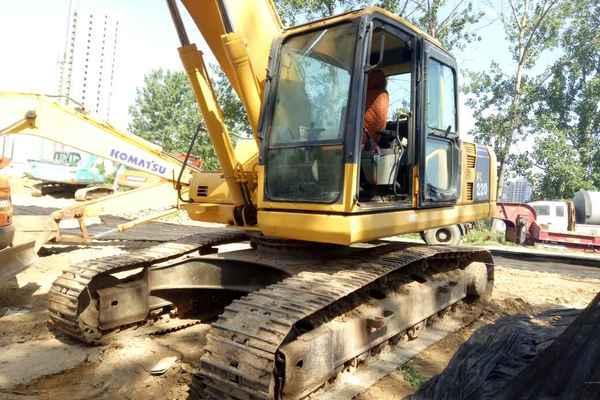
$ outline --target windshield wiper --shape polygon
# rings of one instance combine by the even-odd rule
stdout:
[[[316,45],[321,41],[323,37],[328,31],[328,29],[326,29],[320,33],[315,39],[307,48],[303,53],[302,55],[305,56],[310,52],[311,52]]]

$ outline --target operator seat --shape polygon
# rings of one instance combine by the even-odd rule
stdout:
[[[363,147],[370,137],[375,145],[379,142],[380,132],[386,128],[388,116],[389,99],[389,95],[386,89],[387,83],[384,72],[380,69],[374,69],[368,74],[367,92],[365,108],[364,124]]]

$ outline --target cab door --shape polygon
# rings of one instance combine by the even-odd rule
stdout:
[[[460,146],[458,134],[458,119],[457,112],[458,106],[456,65],[454,60],[438,48],[425,42],[422,54],[423,84],[420,93],[423,100],[421,109],[420,150],[420,207],[426,207],[447,206],[455,204],[459,197],[460,179]]]

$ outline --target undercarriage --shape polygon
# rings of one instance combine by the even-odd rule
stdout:
[[[207,320],[219,314],[208,333],[207,342],[190,390],[191,398],[278,399],[300,399],[317,390],[346,367],[362,360],[380,346],[404,335],[414,336],[418,330],[456,305],[489,296],[493,285],[493,260],[487,251],[478,249],[429,246],[383,241],[357,247],[317,247],[282,241],[252,241],[256,248],[213,254],[215,245],[249,240],[245,234],[229,230],[214,230],[126,255],[109,257],[69,268],[54,283],[49,301],[51,323],[60,331],[89,343],[101,342],[108,333],[150,320],[167,311],[181,316],[193,314]]]

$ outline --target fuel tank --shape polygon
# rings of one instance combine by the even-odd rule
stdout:
[[[585,190],[581,190],[576,193],[573,200],[575,208],[576,218],[577,224],[600,225],[600,192],[594,192]]]

